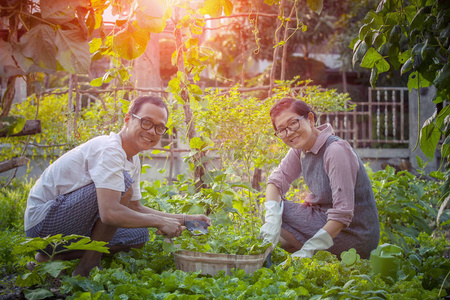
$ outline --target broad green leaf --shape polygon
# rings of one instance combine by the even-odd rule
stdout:
[[[163,31],[166,26],[166,20],[170,17],[172,13],[172,9],[169,5],[167,0],[162,0],[150,1],[138,0],[139,5],[136,14],[137,21],[140,27],[150,32],[159,33]]]
[[[48,25],[40,24],[33,28],[28,32],[21,38],[22,52],[24,56],[32,59],[34,63],[42,68],[52,70],[56,70],[57,64],[56,58],[57,52],[56,54],[55,36],[55,32],[53,28]]]
[[[64,247],[68,249],[69,250],[91,250],[103,253],[109,253],[109,251],[107,247],[106,248],[107,242],[90,240],[89,238],[84,238],[80,240],[72,243]]]
[[[89,45],[82,32],[78,30],[57,30],[56,38],[55,42],[58,49],[56,57],[58,61],[64,69],[70,73],[75,74],[84,74],[88,72],[90,65],[90,58]]]
[[[116,34],[113,38],[113,51],[123,58],[129,60],[135,59],[144,53],[146,49],[150,36],[150,34],[140,28],[128,23],[125,28]]]
[[[170,80],[167,88],[166,91],[171,93],[178,94],[181,90],[180,84],[181,84],[180,80],[177,78],[175,77]]]
[[[398,43],[399,40],[401,36],[402,31],[400,25],[395,25],[392,29],[390,33],[389,40],[392,43]]]
[[[179,250],[171,241],[167,241],[165,240],[162,244],[163,251],[167,253],[172,253],[178,250]]]
[[[203,92],[199,86],[194,84],[190,84],[189,87],[192,93],[196,94],[197,95],[202,95],[203,93]]]
[[[359,46],[360,41],[361,42],[359,38],[360,37],[355,37],[350,43],[348,47],[353,50],[355,50],[355,46]]]
[[[443,131],[445,131],[444,126],[448,124],[448,120],[447,118],[450,114],[450,106],[448,105],[447,105],[440,111],[436,119],[436,127],[442,130]]]
[[[367,52],[364,56],[360,65],[361,67],[368,68],[373,68],[375,65],[382,57],[374,48],[370,47]]]
[[[427,16],[427,9],[429,8],[423,7],[417,12],[412,21],[409,30],[411,31],[415,29],[422,30],[424,22]]]
[[[400,48],[398,44],[394,44],[389,48],[388,53],[389,60],[392,65],[396,70],[400,69],[401,65],[399,54],[400,54]]]
[[[0,62],[1,60],[2,64],[0,67],[0,77],[8,77],[16,75],[22,75],[25,73],[19,68],[18,68],[13,58],[13,50],[11,44],[0,39]]]
[[[450,155],[450,136],[447,136],[442,145],[441,152],[442,157],[449,157]]]
[[[100,48],[102,45],[102,40],[99,38],[93,38],[89,43],[89,47],[90,53],[93,53],[100,49]]]
[[[150,1],[144,0],[136,0],[138,6],[137,10],[142,12],[149,17],[156,18],[163,18],[169,6],[169,4],[167,0],[154,0]]]
[[[364,41],[367,35],[367,33],[371,31],[371,28],[369,24],[366,24],[362,26],[359,31],[359,39],[363,41]]]
[[[89,34],[90,37],[92,33],[96,28],[95,29],[96,22],[95,17],[95,13],[93,9],[90,9],[87,15],[86,20],[86,26],[88,30]]]
[[[390,66],[388,62],[383,58],[381,58],[375,65],[379,73],[387,72],[390,68]]]
[[[42,280],[40,275],[36,272],[30,272],[32,273],[27,273],[23,275],[19,275],[16,280],[15,283],[15,284],[19,286],[24,287],[32,286],[38,284],[42,284]]]
[[[62,270],[67,268],[66,263],[62,261],[53,261],[51,262],[46,262],[41,264],[40,272],[41,271],[43,272],[41,273],[52,275],[50,276],[56,277],[59,275]]]
[[[401,75],[405,74],[406,73],[412,69],[413,62],[411,56],[403,65],[401,68]]]
[[[224,13],[226,16],[230,16],[233,10],[233,5],[231,1],[229,0],[221,0],[221,4],[223,7]]]
[[[376,66],[374,66],[371,70],[370,81],[370,85],[371,83],[372,88],[375,88],[376,87],[376,83],[379,75],[378,70]]]
[[[437,89],[447,89],[450,85],[450,64],[448,63],[446,64],[445,64],[443,68],[438,72],[436,77],[433,82]]]
[[[195,205],[194,205],[190,208],[188,213],[191,214],[203,214],[204,212],[203,207],[197,204]]]
[[[91,0],[91,4],[94,9],[102,8],[105,4],[107,0]]]
[[[361,41],[354,52],[353,58],[352,61],[354,67],[358,61],[364,57],[367,52],[368,48],[366,43],[363,41]]]
[[[27,290],[24,292],[26,299],[31,300],[35,300],[46,299],[55,295],[49,290],[44,288],[36,288],[38,289]]]
[[[205,144],[205,142],[199,137],[193,137],[189,142],[191,150],[192,149],[201,149]]]
[[[386,42],[386,37],[384,33],[380,33],[378,32],[374,34],[372,43],[374,48],[376,49],[380,49]]]
[[[347,251],[343,251],[340,256],[343,263],[348,266],[351,266],[360,261],[360,255],[355,252],[357,251],[353,248],[352,248]],[[345,289],[345,286],[344,287]]]
[[[20,132],[23,128],[26,122],[26,121],[25,117],[21,116],[6,116],[8,117],[4,117],[0,118],[0,121],[2,125],[2,131],[6,129],[7,129],[7,134],[10,135],[16,134]]]
[[[420,169],[423,169],[424,165],[424,163],[422,159],[418,156],[416,154],[416,160]]]
[[[23,242],[19,244],[14,246],[13,253],[18,254],[26,253],[44,249],[49,243],[49,242],[42,238],[36,237],[38,238],[34,238],[28,239]]]
[[[399,59],[402,64],[406,62],[407,60],[411,58],[411,51],[410,49],[406,51],[405,51],[400,54]]]
[[[152,33],[159,33],[163,32],[165,27],[166,27],[166,19],[160,18],[152,18],[147,16],[140,12],[136,12],[137,18],[137,20],[140,27]]]
[[[431,160],[433,159],[436,149],[438,143],[440,139],[441,133],[439,129],[435,126],[434,121],[437,115],[433,114],[430,118],[425,121],[423,126],[420,132],[420,147],[424,154]]]
[[[221,2],[223,1],[221,0],[205,0],[204,5],[199,11],[202,14],[206,14],[211,16],[212,17],[220,17],[222,14],[223,7]]]
[[[243,201],[237,200],[233,200],[232,203],[233,203],[233,207],[242,215],[244,212],[244,205]]]
[[[307,0],[307,4],[310,9],[318,14],[320,14],[323,8],[323,0]]]
[[[87,8],[90,4],[90,0],[73,0],[69,1],[63,0],[40,0],[40,6],[42,18],[52,23],[59,24],[63,24],[67,23],[76,18],[75,12],[77,7],[82,7]]]
[[[128,21],[128,19],[118,19],[115,21],[115,25],[119,27],[121,27],[125,25]]]
[[[432,85],[432,83],[427,80],[417,71],[410,73],[407,85],[409,89],[410,93],[412,89],[416,89],[424,87],[428,87]]]
[[[445,178],[444,174],[440,171],[432,171],[434,172],[430,172],[429,175],[434,178],[441,180],[445,180]],[[444,158],[446,156],[442,153],[441,153]],[[445,142],[444,143],[445,145]]]

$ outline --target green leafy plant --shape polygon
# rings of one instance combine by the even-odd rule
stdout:
[[[369,174],[377,203],[379,214],[381,230],[381,243],[387,242],[401,246],[404,250],[408,251],[411,245],[418,243],[417,239],[421,231],[431,235],[435,228],[432,225],[437,213],[437,208],[440,195],[439,190],[440,182],[433,181],[417,178],[412,174],[406,171],[396,173],[392,167],[388,166],[385,170],[379,171],[374,173],[369,170]]]
[[[450,21],[450,5],[445,1],[413,1],[405,3],[401,1],[387,0],[389,1],[381,1],[376,11],[370,11],[367,15],[357,37],[352,42],[349,47],[353,49],[353,65],[360,61],[360,66],[371,70],[370,84],[374,87],[380,74],[389,70],[392,66],[402,74],[408,76],[408,88],[418,90],[419,112],[420,121],[420,89],[433,86],[437,89],[433,101],[436,106],[436,112],[424,122],[420,132],[418,143],[424,154],[430,159],[434,157],[436,149],[440,149],[444,164],[446,164],[445,183],[441,187],[441,206],[443,210],[448,205],[450,192],[450,117],[450,107],[448,103],[450,96],[450,66],[449,62],[450,36],[448,25]],[[443,136],[443,142],[440,146],[441,136]]]
[[[236,229],[231,226],[225,226],[217,225],[208,227],[209,233],[207,234],[196,236],[185,230],[182,235],[174,240],[175,245],[179,244],[181,250],[212,253],[244,255],[255,255],[264,253],[270,244],[263,245],[262,240],[255,238],[249,231],[242,229],[246,227],[240,227],[239,231],[235,231]]]
[[[108,248],[104,246],[108,243],[107,242],[93,241],[90,238],[78,235],[62,236],[60,233],[59,235],[51,236],[44,238],[37,238],[27,239],[14,247],[13,253],[17,255],[21,255],[29,253],[33,253],[38,250],[42,251],[50,257],[49,261],[37,264],[32,271],[17,277],[16,284],[23,287],[29,287],[37,284],[43,287],[38,289],[26,290],[25,293],[29,299],[42,299],[54,295],[50,288],[49,278],[56,278],[61,275],[63,271],[71,266],[71,262],[65,261],[57,261],[53,260],[54,256],[68,251],[81,250],[92,250],[104,253],[109,253]],[[47,247],[51,247],[51,251],[47,252]],[[62,250],[59,249],[60,246],[64,246]]]

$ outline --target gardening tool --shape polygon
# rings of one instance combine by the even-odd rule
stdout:
[[[208,226],[209,226],[206,222],[202,221],[185,221],[185,225],[187,230],[193,235],[196,236],[206,234],[208,233]]]

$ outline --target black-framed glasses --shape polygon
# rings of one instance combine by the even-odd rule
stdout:
[[[294,132],[300,129],[300,120],[305,117],[303,116],[300,117],[289,121],[286,128],[282,128],[277,130],[275,133],[276,136],[282,139],[286,138],[287,134],[288,136],[288,131],[287,131],[289,128],[289,131]]]
[[[155,130],[156,134],[161,135],[163,135],[168,129],[166,126],[162,125],[156,125],[151,121],[147,119],[140,117],[134,114],[130,114],[134,117],[140,120],[140,124],[141,128],[145,130],[149,130],[155,127]]]

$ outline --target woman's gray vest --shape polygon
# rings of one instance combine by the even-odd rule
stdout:
[[[355,152],[358,158],[359,166],[354,193],[355,194],[354,215],[348,228],[343,229],[336,238],[333,239],[335,245],[328,250],[333,253],[339,253],[350,248],[355,248],[362,258],[369,258],[370,252],[378,246],[380,234],[379,231],[379,222],[376,204],[371,184],[369,177],[361,160]],[[302,172],[305,181],[311,193],[315,194],[317,201],[312,205],[318,205],[322,209],[326,210],[332,207],[332,193],[328,176],[325,170],[323,155],[330,144],[340,139],[339,137],[332,135],[327,140],[326,144],[321,148],[317,154],[309,152],[303,154],[301,158]]]

